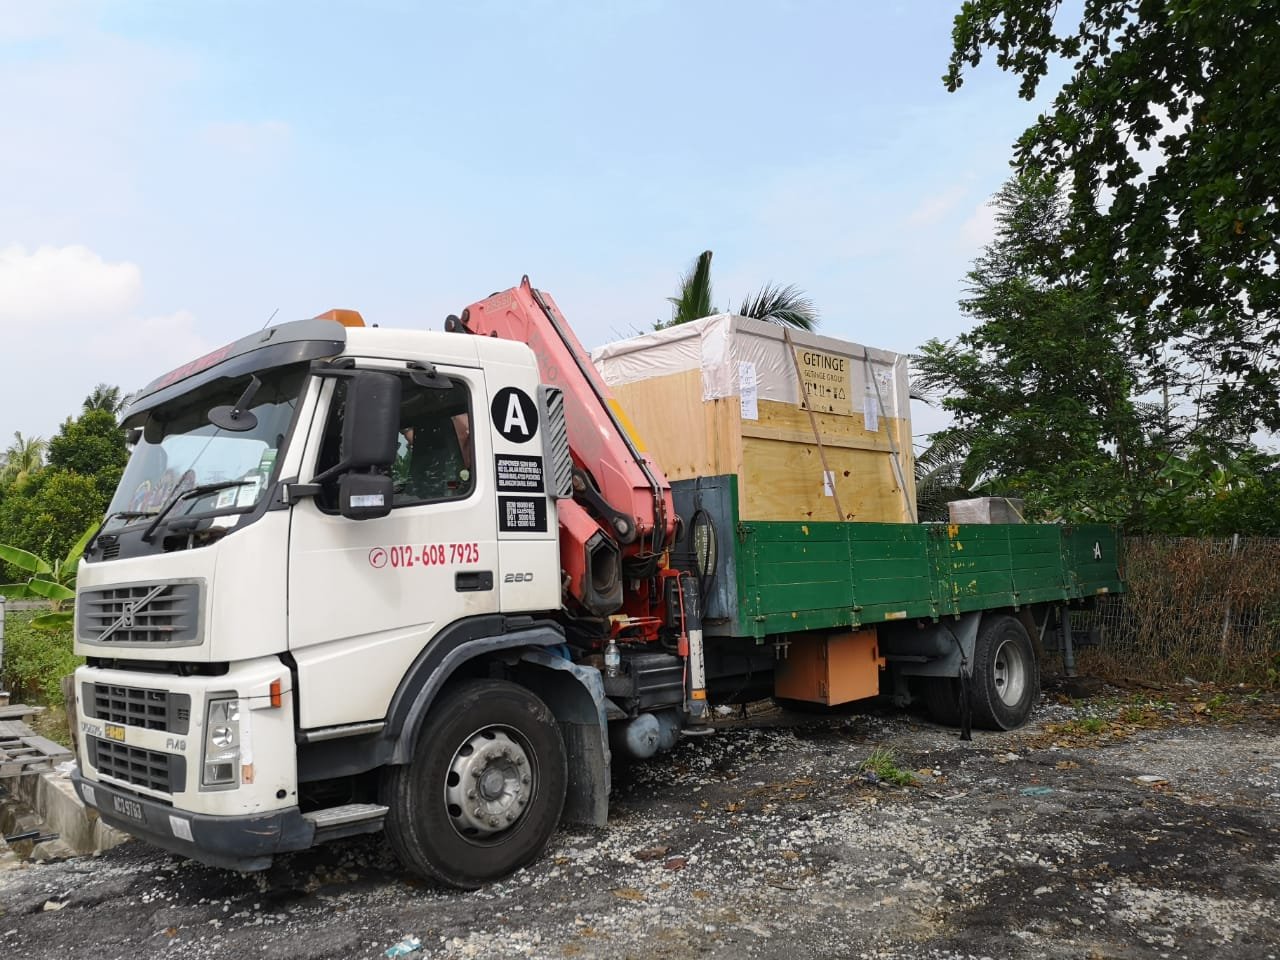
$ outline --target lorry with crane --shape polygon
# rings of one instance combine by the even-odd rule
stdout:
[[[1039,656],[1056,636],[1070,643],[1069,606],[1122,587],[1116,531],[1101,525],[847,523],[743,520],[734,474],[668,481],[554,303],[526,279],[447,318],[444,331],[368,327],[353,310],[268,327],[163,375],[134,396],[123,422],[134,448],[102,527],[85,551],[76,585],[75,650],[87,660],[76,673],[77,793],[108,823],[163,848],[227,869],[264,870],[276,856],[338,837],[381,831],[407,870],[448,885],[475,889],[536,859],[562,821],[605,826],[612,768],[623,756],[644,760],[713,729],[711,707],[772,696],[831,705],[884,695],[903,705],[922,700],[940,721],[1009,730],[1025,722],[1039,694]]]

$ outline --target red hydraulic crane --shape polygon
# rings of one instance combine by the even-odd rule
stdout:
[[[561,554],[569,598],[591,615],[609,619],[614,634],[626,633],[635,639],[653,639],[668,616],[663,606],[661,580],[675,574],[667,569],[667,554],[675,539],[677,523],[668,483],[661,469],[645,455],[617,402],[550,296],[532,287],[526,275],[519,286],[490,296],[447,320],[445,329],[526,342],[535,354],[542,382],[563,390],[568,437],[573,461],[573,499],[559,502]]]

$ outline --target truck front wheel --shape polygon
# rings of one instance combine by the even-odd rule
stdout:
[[[382,800],[389,807],[384,828],[393,851],[405,866],[422,876],[459,888],[472,889],[503,877],[538,857],[557,828],[565,799],[567,776],[565,748],[553,714],[539,698],[523,687],[501,680],[467,681],[443,695],[433,707],[419,733],[410,765],[389,767],[383,779]]]
[[[1010,616],[1003,615],[984,619],[976,639],[970,696],[974,725],[990,729],[1007,730],[1020,727],[1029,717],[1040,692],[1038,665],[1034,649],[1025,628],[1019,620]]]

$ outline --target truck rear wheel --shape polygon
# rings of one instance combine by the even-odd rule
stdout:
[[[1040,686],[1037,658],[1026,629],[1018,619],[1005,615],[984,619],[976,639],[970,695],[974,725],[988,729],[1007,730],[1017,728],[1026,722],[1039,696]]]
[[[425,877],[462,889],[472,889],[503,877],[537,858],[557,828],[565,799],[567,776],[565,748],[552,711],[537,697],[522,686],[499,680],[469,681],[444,694],[432,708],[419,732],[411,764],[388,768],[383,781],[383,801],[389,808],[384,828],[393,851],[406,867]]]

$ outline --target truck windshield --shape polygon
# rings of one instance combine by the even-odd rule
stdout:
[[[126,420],[125,428],[141,428],[141,437],[133,450],[107,514],[106,530],[157,515],[172,498],[198,486],[229,481],[248,481],[176,504],[169,517],[246,509],[255,506],[273,479],[277,456],[289,430],[306,372],[305,366],[292,366],[258,373],[261,384],[248,406],[258,421],[251,430],[230,433],[209,422],[208,413],[215,406],[235,404],[249,381],[248,376],[214,381],[168,403]]]

